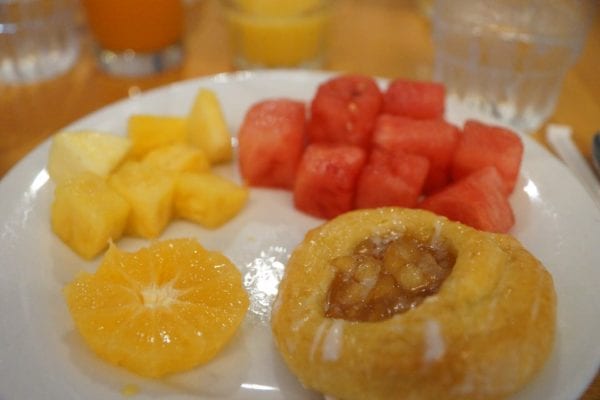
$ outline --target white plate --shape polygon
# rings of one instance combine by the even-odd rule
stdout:
[[[4,400],[48,398],[57,399],[122,399],[123,390],[138,388],[136,399],[174,398],[281,399],[321,398],[316,393],[307,393],[287,370],[273,346],[268,325],[269,308],[290,251],[301,241],[305,232],[322,222],[294,211],[289,192],[252,189],[248,207],[240,215],[220,230],[208,231],[186,222],[172,222],[162,238],[194,236],[207,247],[224,252],[241,268],[252,299],[251,312],[231,345],[209,365],[159,381],[145,380],[101,361],[91,354],[75,331],[60,290],[81,268],[93,272],[99,261],[84,262],[63,245],[50,231],[49,211],[54,187],[45,170],[49,145],[48,140],[29,155],[0,182],[0,345],[0,398]],[[600,213],[584,189],[563,166],[529,138],[524,138],[526,147],[520,179],[512,199],[517,221],[512,233],[547,266],[554,278],[558,294],[558,334],[556,346],[545,370],[514,399],[575,399],[588,385],[598,369],[600,358],[598,305],[600,301],[600,245]],[[252,102],[269,97],[311,98],[316,86],[329,75],[307,72],[276,71],[229,74],[182,82],[128,99],[101,110],[69,126],[70,130],[88,128],[124,134],[127,117],[134,113],[185,115],[199,87],[211,88],[217,92],[233,132],[237,130],[245,111]],[[143,240],[123,239],[118,243],[131,251],[144,244]],[[236,167],[232,165],[218,171],[239,180]],[[450,115],[454,121],[462,120],[460,115]]]

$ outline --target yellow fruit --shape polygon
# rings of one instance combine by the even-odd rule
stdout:
[[[131,212],[127,221],[126,233],[146,238],[154,238],[159,236],[171,219],[172,213],[172,205],[175,182],[173,174],[142,162],[128,161],[110,176],[108,182],[131,206]]]
[[[187,144],[174,144],[167,146],[158,148],[150,152],[144,157],[143,162],[165,170],[175,172],[205,172],[210,170],[210,163],[202,150]]]
[[[187,119],[182,117],[170,116],[146,115],[132,115],[128,121],[127,133],[132,142],[131,157],[137,159],[142,157],[154,149],[172,144],[185,142],[186,138],[186,129]]]
[[[244,317],[248,307],[248,297],[242,285],[241,274],[225,256],[217,252],[208,251],[192,239],[179,239],[155,243],[134,253],[126,253],[111,245],[96,273],[92,274],[82,272],[64,290],[67,304],[77,329],[91,349],[102,358],[113,364],[121,366],[143,376],[158,377],[171,373],[187,370],[212,359],[233,336]]]
[[[106,248],[110,240],[116,240],[120,238],[125,228],[130,209],[128,203],[108,185],[104,179],[94,174],[87,172],[81,174],[77,177],[57,185],[55,191],[55,196],[51,211],[51,223],[53,231],[71,248],[83,258],[90,259],[94,257]]]
[[[196,222],[208,228],[215,228],[222,225],[238,214],[248,200],[248,189],[238,185],[233,182],[212,173],[197,174],[193,173],[183,173],[177,177],[174,200],[174,208],[177,216]]]
[[[206,89],[201,89],[198,93],[188,117],[187,135],[189,142],[203,150],[211,163],[216,163],[230,161],[233,155],[231,140],[231,135],[228,128],[220,105],[217,96],[213,91]]]
[[[114,135],[90,131],[82,131],[80,132],[60,132],[53,137],[48,160],[48,172],[54,182],[58,184],[74,177],[83,172],[91,172],[105,178],[126,156],[131,146],[131,141],[127,138]]]

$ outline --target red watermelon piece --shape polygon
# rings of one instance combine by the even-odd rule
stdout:
[[[246,183],[252,186],[272,187],[289,189],[293,187],[297,168],[301,158],[305,145],[306,108],[304,103],[288,99],[270,99],[254,104],[248,111],[238,134],[240,173]]]
[[[443,84],[434,82],[416,81],[401,79],[396,79],[389,84],[384,94],[384,113],[408,117],[416,119],[440,119],[444,117],[445,101],[445,88]]]
[[[425,209],[483,231],[502,233],[508,232],[514,224],[515,220],[513,212],[504,190],[504,183],[500,175],[494,167],[487,167],[473,173],[450,185],[443,190],[427,198],[421,203],[420,208]]]
[[[466,176],[483,167],[492,166],[496,168],[504,182],[504,190],[506,194],[512,193],[516,184],[523,155],[523,143],[517,134],[506,128],[486,124],[473,120],[467,120],[453,159],[451,171],[452,177],[456,180]]]
[[[320,144],[311,144],[306,149],[298,169],[293,195],[295,207],[299,210],[317,217],[328,219],[351,210],[354,204],[354,197],[358,178],[367,158],[366,150],[358,146],[340,144],[336,145]]]
[[[399,153],[393,154],[375,150],[371,154],[367,164],[363,169],[358,181],[355,204],[355,208],[371,208],[387,206],[416,207],[429,169],[429,162],[427,158],[413,154]]]
[[[359,75],[341,75],[328,80],[319,86],[311,104],[311,113],[308,128],[309,142],[338,143],[356,145],[366,148],[369,146],[375,121],[382,108],[383,100],[382,94],[374,79],[370,77]]]
[[[450,166],[459,138],[459,131],[455,126],[443,120],[419,120],[385,114],[378,118],[373,137],[374,148],[390,153],[406,153],[419,155],[427,158],[430,163],[429,171],[424,187],[424,192],[429,194],[439,190],[447,184],[450,178]]]

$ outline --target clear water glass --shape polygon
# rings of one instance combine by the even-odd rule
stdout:
[[[70,69],[78,58],[80,46],[77,19],[77,3],[73,0],[0,0],[0,82],[10,84],[35,82],[52,78],[64,73]]]
[[[433,11],[433,35],[435,51],[434,79],[444,82],[447,87],[449,102],[499,121],[523,132],[532,132],[540,128],[554,111],[565,75],[580,54],[595,7],[595,0],[436,0]]]

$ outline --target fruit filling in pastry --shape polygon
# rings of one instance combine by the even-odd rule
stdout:
[[[456,257],[447,245],[438,240],[434,242],[423,242],[413,237],[391,234],[384,236],[374,236],[361,241],[354,249],[352,254],[339,256],[330,261],[336,272],[328,293],[325,311],[327,317],[344,319],[351,321],[378,321],[387,319],[395,314],[404,312],[419,305],[426,297],[436,293],[452,270]]]
[[[343,214],[308,232],[303,240],[294,250],[286,266],[272,314],[271,325],[275,343],[285,363],[304,386],[330,397],[347,400],[417,399],[422,400],[492,400],[505,399],[524,388],[542,368],[553,350],[556,327],[556,296],[551,273],[513,236],[481,231],[424,210],[392,207],[357,210]]]

